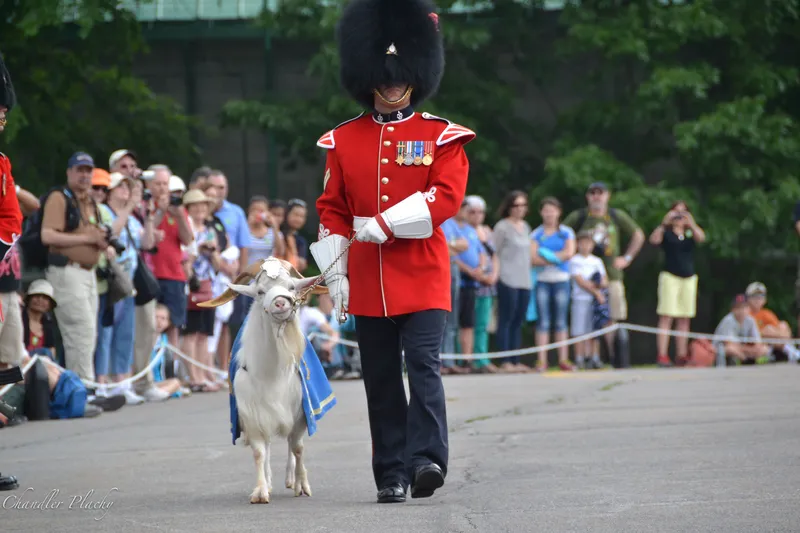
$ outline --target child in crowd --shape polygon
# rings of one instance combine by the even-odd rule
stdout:
[[[165,356],[166,352],[161,355],[160,364],[156,364],[152,369],[154,382],[158,388],[170,394],[170,397],[178,398],[190,395],[191,391],[187,388],[182,386],[180,381],[176,378],[166,378],[174,372],[168,372],[167,366],[173,362],[171,358]],[[171,325],[169,308],[162,304],[158,304],[156,308],[156,330],[158,334],[157,341],[151,356],[151,361],[158,355],[161,348],[168,345],[167,331]]]
[[[603,306],[608,304],[603,290],[608,284],[608,277],[602,259],[592,254],[594,243],[591,232],[585,230],[579,232],[576,237],[577,253],[570,259],[569,266],[572,283],[571,312],[571,336],[575,337],[588,334],[596,330],[597,319],[603,316]],[[594,343],[591,339],[576,343],[576,363],[579,368],[601,368],[603,364],[598,353],[591,354]]]

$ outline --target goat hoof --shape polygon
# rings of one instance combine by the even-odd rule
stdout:
[[[265,487],[256,487],[252,493],[250,497],[250,501],[252,504],[261,503],[269,503],[269,490]]]
[[[305,495],[311,497],[312,495],[310,487],[308,483],[304,483],[300,484],[297,484],[295,488],[295,497],[299,497]]]
[[[285,484],[285,485],[287,489],[291,489],[293,490],[295,486],[295,483],[292,481],[287,480]]]

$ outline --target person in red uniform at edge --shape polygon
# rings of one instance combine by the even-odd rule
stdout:
[[[354,314],[367,399],[373,450],[372,466],[380,503],[404,502],[408,485],[412,499],[429,497],[445,483],[448,459],[448,433],[439,354],[447,313],[451,309],[449,250],[440,224],[455,215],[465,195],[469,165],[463,146],[476,136],[471,130],[415,109],[438,88],[444,69],[443,41],[433,3],[427,0],[355,0],[346,7],[337,28],[341,84],[354,99],[370,110],[324,134],[317,143],[328,151],[322,193],[316,205],[320,218],[318,241],[309,248],[322,273],[333,264],[325,279],[341,322],[349,312]],[[402,374],[404,349],[410,389],[410,402],[406,400]],[[357,239],[341,259],[336,262],[355,230]]]
[[[23,353],[23,329],[20,304],[15,288],[8,290],[4,287],[0,287],[0,386],[14,382],[21,378],[19,366]],[[0,153],[0,269],[6,269],[12,259],[12,247],[22,231],[22,215],[17,196],[15,183],[11,171],[11,162],[5,154]],[[0,53],[0,133],[5,129],[6,115],[15,106],[16,98],[10,75]],[[18,480],[13,476],[0,475],[0,490],[10,490],[18,488]]]

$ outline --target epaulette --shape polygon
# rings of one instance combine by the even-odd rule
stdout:
[[[430,120],[439,120],[447,123],[447,127],[441,133],[436,142],[437,146],[441,146],[461,137],[471,137],[466,141],[468,142],[477,135],[472,130],[457,124],[453,123],[447,119],[425,112],[421,115],[423,119]]]
[[[360,118],[365,114],[363,112],[357,116],[345,121],[341,123],[331,130],[327,132],[322,136],[321,136],[317,142],[317,146],[327,149],[331,149],[335,148],[334,131],[344,125],[354,121]]]

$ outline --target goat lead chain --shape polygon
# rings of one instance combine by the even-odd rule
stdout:
[[[358,232],[357,230],[352,237],[340,253],[328,267],[320,274],[315,282],[304,290],[295,300],[293,306],[296,310],[305,299],[308,294],[324,282],[326,276],[336,264],[345,254],[356,239]]]

